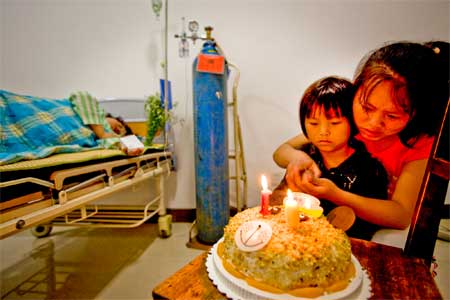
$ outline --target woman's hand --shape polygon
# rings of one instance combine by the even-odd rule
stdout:
[[[301,151],[302,155],[297,156],[299,157],[291,161],[287,166],[286,171],[286,179],[288,186],[291,191],[304,191],[305,184],[310,184],[316,180],[321,174],[320,170],[316,164],[309,156],[302,152]]]

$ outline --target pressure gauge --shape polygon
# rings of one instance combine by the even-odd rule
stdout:
[[[196,33],[198,31],[199,27],[199,25],[197,21],[191,21],[188,23],[188,27],[191,32]]]

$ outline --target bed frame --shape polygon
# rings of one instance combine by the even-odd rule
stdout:
[[[144,155],[129,157],[119,150],[100,149],[74,153],[58,154],[45,158],[0,166],[0,239],[31,227],[33,235],[40,237],[49,235],[54,225],[130,228],[139,226],[157,214],[160,235],[164,237],[170,236],[172,216],[166,213],[164,189],[166,178],[173,168],[172,153],[165,151],[160,144],[147,148]],[[141,98],[111,99],[100,99],[99,103],[102,108],[114,115],[123,117],[136,135],[146,136],[145,99]],[[146,192],[143,202],[136,205],[122,203],[104,204],[105,200],[112,198],[118,193],[124,193],[132,198],[131,191],[142,185],[157,187]],[[2,196],[2,191],[19,190],[19,196],[9,197]]]
[[[90,226],[129,228],[139,226],[158,213],[162,220],[157,220],[160,225],[160,235],[165,236],[170,236],[170,228],[171,216],[166,214],[166,209],[164,203],[164,186],[165,178],[171,172],[172,164],[172,153],[162,151],[142,155],[135,157],[123,157],[120,153],[100,162],[96,160],[85,163],[81,166],[71,167],[52,172],[48,179],[36,177],[24,177],[0,182],[0,188],[16,186],[20,188],[20,184],[32,184],[40,187],[40,189],[20,197],[2,203],[3,207],[12,201],[21,201],[25,203],[1,211],[2,223],[0,223],[0,239],[27,228],[36,226],[32,231],[34,235],[41,237],[49,234],[53,225]],[[96,200],[104,199],[117,192],[134,186],[149,179],[157,180],[157,187],[156,196],[148,200],[146,204],[140,207],[124,205],[108,206],[96,204]],[[58,159],[73,161],[74,156],[80,153],[58,155]],[[20,163],[0,167],[0,171],[6,175],[5,169],[12,169]],[[90,156],[97,156],[99,151],[118,151],[116,150],[98,150],[96,151],[88,151]],[[33,162],[34,165],[47,164],[46,159],[41,159]]]

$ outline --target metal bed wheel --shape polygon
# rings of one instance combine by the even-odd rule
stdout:
[[[168,214],[161,216],[159,216],[158,220],[158,224],[159,234],[161,237],[166,238],[171,236],[172,222],[172,215]]]
[[[31,230],[31,232],[35,237],[40,238],[48,236],[51,233],[53,226],[49,225],[40,225],[33,227]]]

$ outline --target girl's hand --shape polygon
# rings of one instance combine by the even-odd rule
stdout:
[[[329,200],[334,202],[333,199],[339,189],[331,180],[324,178],[317,178],[312,182],[305,182],[302,186],[304,192],[312,195],[316,197]],[[334,203],[339,205],[341,204],[339,203]]]

